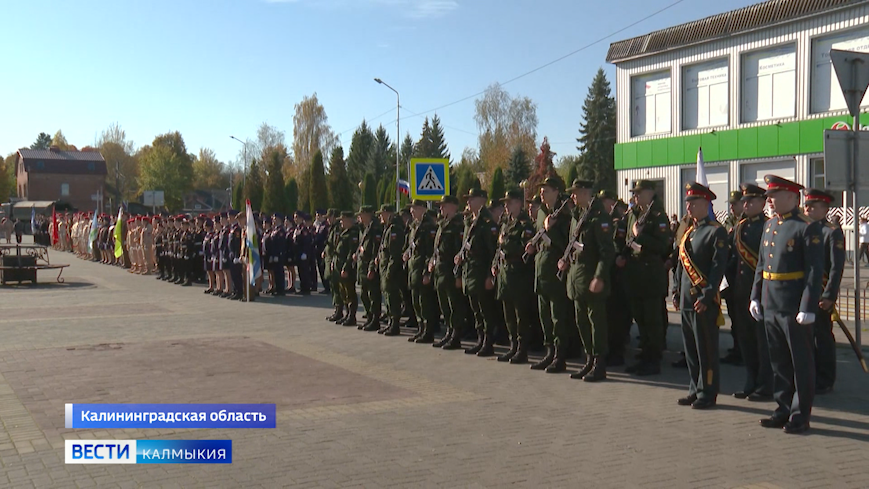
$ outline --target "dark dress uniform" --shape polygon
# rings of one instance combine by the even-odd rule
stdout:
[[[467,349],[464,353],[482,356],[490,356],[494,354],[494,336],[497,320],[494,288],[486,289],[486,282],[492,279],[491,266],[495,253],[499,230],[487,208],[484,206],[479,209],[477,216],[466,222],[464,233],[461,272],[463,293],[468,297],[474,318],[478,341],[472,348]],[[471,189],[469,196],[487,198],[486,192],[479,189]]]
[[[719,344],[719,319],[721,312],[719,287],[723,279],[729,256],[728,234],[721,224],[707,216],[695,220],[682,237],[679,246],[679,261],[676,272],[682,321],[682,333],[689,376],[689,391],[687,397],[679,400],[680,405],[690,405],[696,409],[710,408],[716,404],[720,381]],[[716,195],[704,186],[697,183],[686,184],[686,200],[702,200],[706,203],[715,200]],[[695,311],[695,304],[698,300],[707,308],[701,312]]]
[[[823,238],[824,254],[824,270],[822,286],[821,300],[827,300],[834,304],[830,310],[824,310],[819,307],[814,325],[814,332],[816,367],[816,387],[818,394],[831,390],[836,380],[836,342],[833,330],[833,314],[845,266],[845,239],[841,227],[824,219],[819,221],[822,225],[821,230]],[[806,194],[805,203],[822,202],[829,206],[833,200],[833,196],[826,192],[812,188]]]
[[[746,372],[745,384],[742,390],[734,393],[734,397],[762,400],[772,397],[773,387],[773,378],[769,355],[769,347],[763,323],[754,319],[749,312],[750,297],[758,262],[758,254],[767,219],[762,211],[759,215],[743,218],[730,234],[731,244],[731,253],[728,267],[731,271],[728,279],[732,293],[731,302],[728,302],[728,310],[734,325],[737,325],[738,343]],[[743,200],[755,198],[764,198],[765,190],[752,184],[743,184]]]
[[[361,298],[367,319],[365,323],[359,326],[359,329],[378,330],[381,308],[381,293],[379,271],[375,260],[379,250],[382,237],[382,226],[374,217],[374,208],[370,206],[362,206],[360,214],[367,213],[371,220],[361,233],[358,249],[354,252],[357,262],[357,280],[361,288]],[[368,278],[370,273],[372,277]]]
[[[808,430],[815,391],[814,333],[811,324],[818,311],[818,303],[821,296],[824,265],[824,246],[820,222],[813,223],[796,207],[786,212],[781,209],[776,210],[777,215],[766,223],[751,299],[751,314],[757,319],[763,318],[769,344],[774,380],[774,398],[778,406],[771,417],[760,421],[763,427],[784,427],[786,432],[796,433]],[[780,190],[798,194],[803,186],[773,175],[766,175],[765,180],[768,186],[767,195]]]
[[[393,214],[383,230],[376,261],[378,268],[381,290],[386,300],[388,319],[387,325],[379,329],[379,333],[391,336],[400,335],[399,327],[402,309],[402,290],[405,285],[404,263],[402,257],[405,239],[405,228],[403,219],[395,213],[394,206],[387,204],[381,206],[380,212]]]
[[[434,334],[438,327],[439,314],[435,289],[428,271],[428,265],[434,253],[434,244],[437,231],[437,226],[432,217],[424,213],[420,220],[413,220],[410,231],[407,267],[408,273],[408,284],[412,295],[414,311],[420,330],[408,340],[419,343],[434,343]],[[426,203],[415,199],[413,207],[425,207]]]
[[[605,356],[608,352],[608,324],[606,300],[610,292],[610,273],[615,257],[615,249],[612,237],[611,220],[599,199],[593,199],[586,210],[579,208],[574,209],[571,235],[571,239],[568,243],[570,268],[567,273],[567,295],[573,301],[578,329],[584,346],[587,359],[585,367],[570,377],[583,379],[590,382],[602,380],[606,377]],[[576,180],[571,189],[588,189],[594,187],[592,182]],[[603,283],[603,289],[598,292],[591,292],[590,285],[595,278]]]
[[[242,231],[240,226],[235,222],[231,227],[228,237],[228,249],[230,268],[230,276],[233,286],[233,293],[228,297],[233,300],[239,300],[243,298],[244,292],[244,263],[242,253]],[[237,211],[230,211],[231,215],[233,213],[237,214]]]
[[[467,299],[456,285],[456,277],[454,273],[454,258],[462,247],[464,230],[463,218],[462,213],[458,212],[449,219],[443,218],[439,221],[434,246],[434,253],[428,269],[432,275],[441,313],[447,328],[447,332],[443,339],[432,346],[450,350],[459,349],[464,332],[464,326],[467,320]],[[452,196],[444,196],[441,201],[442,205],[447,202],[458,206],[458,199]]]
[[[510,341],[510,349],[505,354],[498,356],[498,361],[519,364],[527,362],[529,346],[529,336],[531,325],[534,320],[534,310],[529,300],[534,294],[534,271],[533,264],[522,259],[527,244],[535,233],[534,224],[526,212],[521,211],[515,216],[507,216],[502,223],[498,239],[498,246],[492,267],[495,274],[495,282],[496,297],[501,303],[504,317]],[[524,201],[524,190],[508,191],[503,201],[514,200]]]
[[[325,259],[323,255],[328,239],[331,233],[331,227],[325,219],[321,221],[319,220],[314,223],[314,251],[316,258],[316,264],[323,287],[324,287],[323,294],[331,294],[330,283],[330,278],[327,274],[328,272]],[[317,210],[317,215],[322,215],[325,213],[321,210]]]
[[[623,277],[632,315],[638,326],[642,351],[640,362],[627,368],[626,372],[641,375],[652,375],[660,373],[660,362],[662,358],[663,345],[662,296],[667,292],[667,276],[662,257],[670,251],[670,239],[669,221],[656,197],[647,209],[640,209],[638,205],[628,212],[626,224],[627,241],[640,246],[639,251],[628,247],[622,250],[622,255],[626,260]],[[632,192],[656,188],[653,181],[639,180]],[[639,222],[644,215],[645,219],[641,229]]]
[[[312,230],[303,223],[297,226],[294,236],[294,242],[295,260],[296,261],[300,284],[299,293],[307,296],[315,286],[315,277],[312,277],[311,270],[312,272],[311,262],[314,258],[313,237]],[[306,217],[303,213],[301,218],[305,219]],[[350,256],[352,259],[352,252]]]
[[[352,256],[359,246],[359,228],[355,223],[343,229],[340,236],[333,260],[333,264],[338,273],[338,282],[341,292],[342,302],[346,310],[345,316],[335,322],[347,326],[356,326],[356,313],[358,306],[358,298],[355,287],[356,277],[356,263]],[[342,218],[355,218],[353,211],[342,211]]]

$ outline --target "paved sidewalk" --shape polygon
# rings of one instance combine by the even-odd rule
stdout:
[[[330,312],[326,296],[270,298],[249,305],[202,295],[202,286],[182,288],[52,251],[52,262],[70,263],[65,283],[0,289],[0,487],[493,487],[640,488],[709,487],[736,488],[869,487],[869,376],[861,372],[850,349],[839,348],[839,382],[834,393],[817,399],[810,435],[794,436],[758,427],[758,419],[769,414],[773,404],[744,402],[722,394],[718,410],[700,412],[675,405],[686,389],[686,372],[666,366],[661,376],[638,379],[613,371],[608,382],[593,385],[494,361],[407,343],[406,336],[390,338],[322,321]],[[275,402],[278,407],[278,428],[271,430],[123,430],[91,432],[63,428],[64,402]],[[233,439],[232,465],[64,465],[63,438],[132,439]],[[741,386],[743,371],[724,365],[722,389],[727,395]],[[678,347],[678,328],[670,327],[669,345]]]

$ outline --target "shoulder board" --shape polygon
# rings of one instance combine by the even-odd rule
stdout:
[[[799,214],[799,218],[803,220],[805,222],[810,224],[814,222],[809,217],[804,214]]]
[[[837,226],[834,224],[830,222],[826,222],[825,225],[829,228],[834,230],[837,229]]]

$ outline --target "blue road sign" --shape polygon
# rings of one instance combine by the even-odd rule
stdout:
[[[445,195],[449,194],[449,159],[436,159],[418,158],[411,160],[411,199],[430,200],[438,200]]]

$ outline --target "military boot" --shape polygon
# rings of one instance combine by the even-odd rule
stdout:
[[[349,318],[350,312],[349,307],[345,306],[343,308],[342,306],[342,311],[341,316],[334,321],[336,324],[340,325],[344,324],[342,323]]]
[[[421,336],[414,341],[415,343],[424,344],[434,343],[434,335],[435,325],[430,321],[425,321],[424,324],[423,333]]]
[[[447,343],[443,345],[442,350],[459,350],[463,348],[461,343],[462,337],[462,332],[454,329]]]
[[[489,357],[494,355],[494,334],[490,333],[486,333],[484,339],[484,343],[482,348],[476,355],[480,357]]]
[[[378,331],[380,328],[379,314],[375,315],[374,319],[368,322],[368,324],[363,327],[362,330],[368,332],[374,331]]]
[[[507,362],[511,360],[515,356],[518,351],[518,343],[515,338],[511,338],[510,343],[510,349],[505,353],[497,357],[497,362]]]
[[[476,344],[472,347],[465,350],[465,354],[476,354],[483,349],[485,336],[483,330],[477,330],[477,335],[478,339]]]
[[[432,344],[432,347],[439,348],[441,348],[448,343],[449,343],[451,337],[453,333],[453,329],[449,327],[446,333],[443,338],[437,341]]]
[[[356,315],[356,311],[351,308],[352,309],[348,312],[348,316],[342,321],[341,325],[347,327],[357,326]]]
[[[399,336],[400,332],[399,319],[391,319],[387,329],[383,332],[384,336]]]
[[[590,374],[587,375],[582,379],[587,382],[596,382],[601,381],[606,379],[606,364],[605,357],[601,356],[594,356],[594,365],[593,369]]]
[[[589,354],[586,354],[586,362],[584,366],[581,370],[570,375],[570,379],[583,379],[593,370],[594,366],[595,357]]]
[[[565,345],[560,345],[556,350],[555,356],[551,364],[545,369],[546,373],[560,373],[566,371],[566,359],[567,353]]]
[[[555,349],[553,346],[547,345],[547,353],[539,362],[532,364],[531,369],[536,370],[543,370],[547,368],[552,362],[554,358],[555,354]]]
[[[516,353],[510,358],[509,363],[514,364],[522,364],[527,363],[528,359],[527,346],[527,341],[520,341]]]
[[[340,306],[336,306],[334,310],[332,315],[326,317],[325,319],[328,321],[332,321],[332,322],[336,321],[340,316],[341,318],[341,313],[342,311]]]

